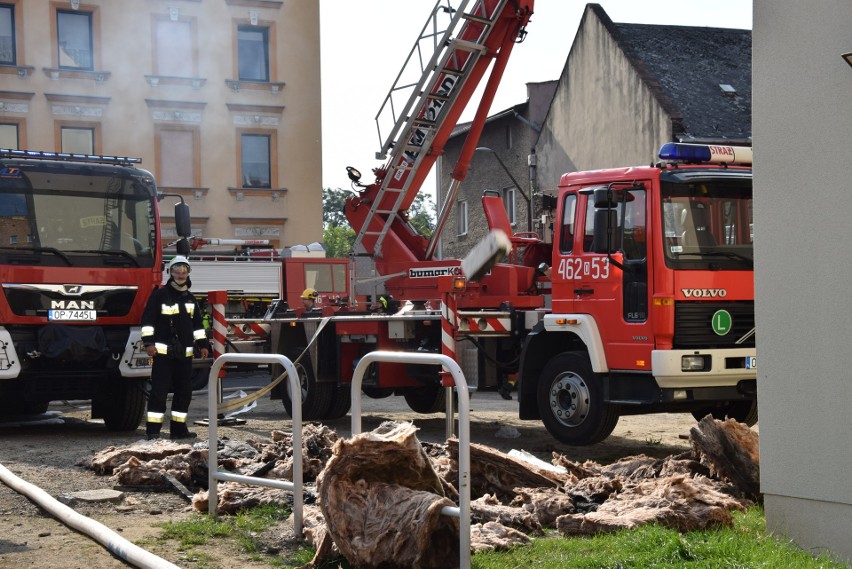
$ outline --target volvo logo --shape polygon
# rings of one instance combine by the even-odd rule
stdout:
[[[81,295],[83,291],[82,285],[63,285],[63,291],[65,295]]]
[[[688,298],[723,298],[727,296],[727,291],[724,289],[681,289],[684,296]]]

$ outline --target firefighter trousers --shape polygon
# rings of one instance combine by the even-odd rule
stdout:
[[[151,378],[151,390],[149,394],[147,410],[146,431],[147,435],[158,435],[165,419],[168,392],[173,392],[170,422],[170,431],[172,435],[181,435],[188,431],[186,424],[187,416],[192,397],[192,358],[185,357],[171,358],[166,355],[154,355],[154,360]]]

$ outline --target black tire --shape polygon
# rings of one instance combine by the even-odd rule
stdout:
[[[756,400],[750,401],[739,401],[729,402],[715,406],[702,408],[692,412],[692,416],[699,421],[709,414],[715,419],[720,420],[731,418],[739,422],[744,423],[751,427],[755,425],[758,421],[758,409]]]
[[[143,418],[145,412],[147,399],[146,389],[148,380],[118,378],[109,393],[104,396],[107,400],[104,406],[103,418],[106,428],[110,431],[131,431],[138,428]]]
[[[394,388],[362,387],[362,393],[373,399],[383,399],[389,397],[394,394]]]
[[[20,408],[20,414],[29,415],[40,415],[46,413],[49,407],[50,401],[38,401],[36,402],[27,402],[23,404]]]
[[[300,362],[294,362],[298,374],[301,388],[302,406],[302,420],[322,420],[326,415],[330,406],[335,385],[330,383],[320,383],[316,381],[310,363],[304,365]],[[285,386],[282,393],[282,403],[288,415],[292,418],[292,403],[289,385],[289,378],[284,378]]]
[[[346,383],[335,386],[332,396],[330,406],[324,417],[325,420],[336,420],[345,416],[349,413],[351,406],[351,384]]]
[[[0,405],[0,415],[5,416],[34,415],[44,414],[49,408],[49,401],[45,402],[38,401],[34,402],[30,401],[22,402],[16,399],[5,399]],[[0,400],[9,396],[0,393]]]
[[[582,352],[566,352],[556,356],[549,361],[541,373],[537,387],[537,404],[542,421],[552,436],[564,444],[576,446],[590,445],[601,441],[611,434],[619,419],[619,407],[603,402],[603,388],[600,376],[592,371],[588,357]]]
[[[445,388],[439,384],[433,384],[420,387],[406,388],[404,392],[404,397],[407,404],[412,411],[422,414],[428,414],[437,413],[445,411],[446,405],[446,401]]]

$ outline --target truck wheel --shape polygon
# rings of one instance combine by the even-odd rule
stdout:
[[[20,405],[16,414],[29,415],[40,415],[46,413],[49,407],[50,401],[37,401],[35,402],[27,402]]]
[[[146,390],[147,380],[118,378],[109,393],[104,396],[107,400],[104,406],[103,418],[106,428],[110,431],[131,431],[138,428],[143,418],[146,407],[147,395]]]
[[[362,387],[362,393],[373,399],[383,399],[392,396],[394,393],[394,388]]]
[[[729,402],[718,406],[702,408],[693,412],[693,417],[699,421],[709,414],[715,419],[720,420],[731,418],[739,422],[752,426],[758,422],[758,415],[757,400],[752,401],[741,401]]]
[[[411,410],[417,413],[424,414],[443,412],[446,406],[444,386],[438,384],[419,387],[406,388],[404,392],[404,397],[406,402]]]
[[[345,383],[334,387],[330,406],[324,417],[325,420],[334,420],[339,419],[347,415],[351,407],[351,384]]]
[[[610,435],[619,419],[618,407],[604,402],[602,384],[599,376],[592,371],[588,357],[581,353],[565,352],[551,359],[541,373],[537,387],[537,402],[542,422],[553,437],[565,444],[579,446],[594,444]]]
[[[300,363],[294,362],[295,367],[299,376],[299,383],[301,387],[302,415],[302,420],[321,420],[328,411],[333,393],[334,385],[330,383],[320,383],[316,381],[311,368]],[[282,402],[287,414],[292,417],[292,405],[289,378],[285,378],[286,387],[283,391]]]

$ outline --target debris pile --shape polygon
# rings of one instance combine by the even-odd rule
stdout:
[[[760,500],[758,434],[734,420],[718,421],[707,415],[690,431],[691,452],[664,458],[635,455],[605,466],[591,461],[576,463],[554,452],[551,464],[475,444],[471,444],[471,546],[474,551],[502,550],[522,544],[551,527],[564,536],[595,534],[656,522],[682,532],[732,523],[731,513]],[[387,423],[375,430],[345,440],[323,425],[306,425],[303,430],[303,457],[306,487],[315,486],[319,504],[304,507],[304,535],[318,553],[306,567],[318,567],[325,561],[343,555],[351,564],[364,567],[397,566],[455,567],[458,562],[459,520],[441,514],[442,508],[458,506],[458,440],[450,440],[445,444],[421,444],[415,436],[416,428],[410,423]],[[207,448],[203,441],[191,447],[163,440],[120,448],[109,447],[81,464],[126,486],[167,486],[170,478],[197,488],[207,486]],[[292,434],[274,430],[270,441],[220,441],[220,467],[239,474],[292,480]],[[231,513],[262,503],[291,503],[291,493],[227,482],[219,485],[219,514]],[[207,493],[204,489],[193,496],[193,508],[207,511]]]

